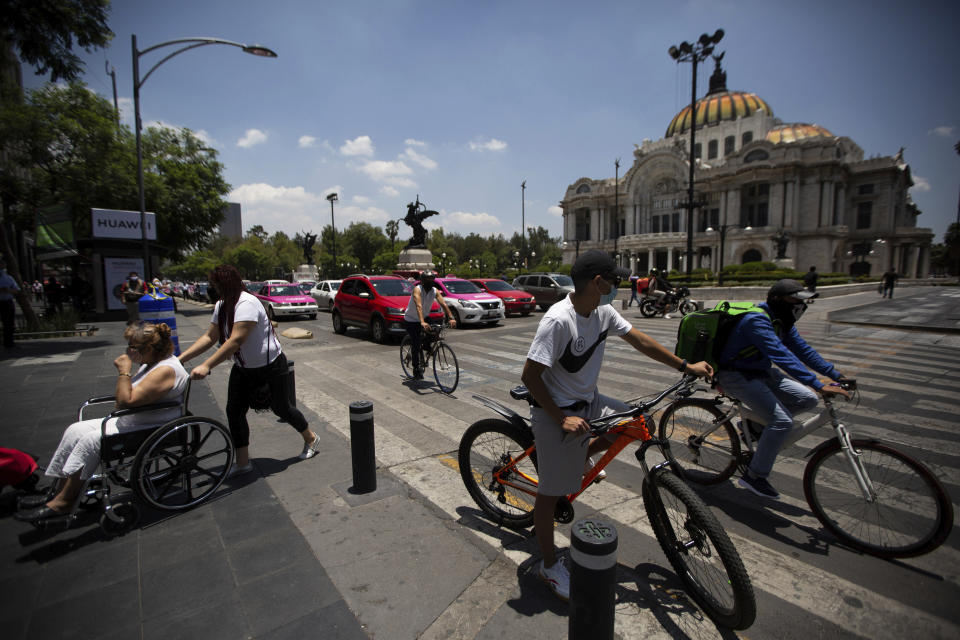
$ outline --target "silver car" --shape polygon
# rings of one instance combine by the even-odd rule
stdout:
[[[325,280],[319,282],[310,290],[309,295],[316,300],[318,308],[322,310],[333,311],[334,299],[342,280]]]
[[[517,276],[512,284],[515,288],[529,293],[533,295],[538,305],[542,310],[546,310],[553,304],[567,297],[574,289],[573,281],[569,276],[558,273],[533,273]]]

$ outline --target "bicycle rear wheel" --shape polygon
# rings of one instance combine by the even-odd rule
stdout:
[[[940,482],[925,466],[903,453],[881,443],[865,440],[851,440],[852,448],[859,453],[860,463],[874,489],[875,499],[865,499],[839,440],[834,438],[826,446],[815,453],[805,468],[803,483],[805,496],[813,512],[827,530],[844,543],[863,552],[885,558],[901,558],[922,555],[941,545],[950,533],[953,522],[953,508],[949,497]]]
[[[400,354],[401,364],[404,375],[409,378],[413,378],[415,373],[412,355],[413,351],[412,346],[413,345],[411,337],[409,335],[405,335],[401,341],[400,350]]]
[[[506,485],[494,478],[494,474],[517,458],[533,444],[532,433],[522,430],[512,423],[496,419],[483,419],[471,425],[461,438],[458,455],[461,477],[469,493],[481,510],[499,525],[515,528],[524,528],[532,525],[534,504],[538,483],[535,452],[522,460],[501,479],[517,486]],[[528,490],[533,493],[524,492],[521,488]]]
[[[441,342],[438,346],[433,355],[433,365],[434,377],[438,385],[443,392],[449,394],[455,390],[458,384],[459,378],[459,368],[456,356],[452,349],[445,342]]]
[[[658,430],[659,438],[670,445],[665,451],[668,458],[683,470],[684,479],[700,484],[715,484],[730,478],[736,470],[740,454],[740,441],[737,433],[729,421],[717,425],[724,415],[712,400],[687,398],[679,400],[667,407],[660,420]]]
[[[742,630],[752,625],[756,615],[755,595],[747,572],[735,548],[719,522],[703,501],[676,474],[661,468],[655,478],[645,478],[642,487],[643,500],[651,525],[663,551],[685,585],[689,594],[707,615],[720,625],[732,629]]]

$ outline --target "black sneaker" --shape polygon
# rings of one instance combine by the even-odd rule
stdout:
[[[777,500],[781,497],[777,491],[765,478],[755,477],[749,474],[745,474],[739,479],[738,483],[741,487],[745,488],[759,496]]]

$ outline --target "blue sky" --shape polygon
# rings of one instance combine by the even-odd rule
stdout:
[[[613,177],[615,158],[621,158],[621,175],[631,166],[634,143],[662,137],[673,115],[689,101],[690,64],[677,65],[667,54],[668,47],[723,27],[728,88],[760,94],[783,121],[816,123],[861,145],[866,157],[895,154],[902,145],[916,183],[911,195],[923,212],[917,225],[932,228],[940,242],[948,224],[957,219],[960,159],[952,147],[960,138],[960,76],[955,49],[960,4],[951,2],[866,0],[775,2],[751,0],[505,1],[416,0],[376,1],[114,0],[109,23],[116,35],[109,49],[88,54],[85,80],[93,90],[113,99],[106,61],[116,69],[123,118],[132,124],[131,34],[136,33],[140,50],[171,39],[200,36],[267,45],[280,55],[276,60],[249,56],[230,46],[210,46],[187,52],[164,63],[140,90],[143,122],[190,127],[219,150],[234,201],[242,203],[245,230],[254,224],[289,233],[319,230],[331,220],[326,194],[337,190],[336,227],[363,220],[379,226],[405,215],[405,205],[417,197],[442,214],[428,221],[449,231],[511,234],[521,227],[521,181],[526,180],[525,221],[562,235],[558,204],[568,185],[580,177]],[[142,73],[173,48],[142,57]],[[33,87],[44,81],[25,68],[25,83]],[[701,68],[700,96],[713,64]]]

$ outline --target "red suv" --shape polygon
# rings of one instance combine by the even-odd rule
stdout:
[[[534,309],[536,305],[534,296],[524,291],[516,289],[511,285],[500,279],[490,278],[475,278],[469,280],[485,291],[501,299],[505,307],[505,314],[519,313],[525,316],[529,315]]]
[[[403,336],[406,332],[403,318],[414,284],[403,278],[392,276],[378,276],[356,275],[344,279],[336,293],[332,315],[333,328],[336,333],[343,334],[351,326],[368,329],[376,343],[385,343],[390,335]],[[438,323],[443,321],[443,312],[435,301],[428,315],[428,321]]]

